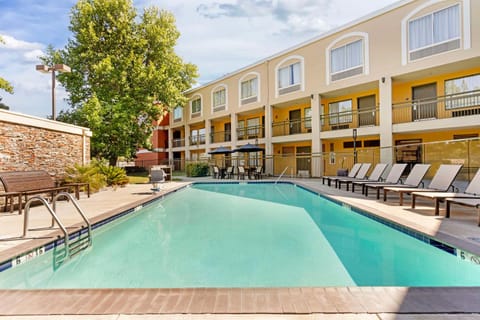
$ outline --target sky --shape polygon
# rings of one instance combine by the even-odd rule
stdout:
[[[222,0],[215,1],[202,0],[133,0],[133,4],[140,14],[145,7],[154,6],[170,11],[176,17],[176,25],[181,35],[174,51],[186,61],[197,65],[200,75],[197,86],[204,84],[294,46],[397,2],[397,0]],[[68,31],[70,10],[78,0],[0,0],[0,34],[6,43],[0,45],[0,76],[10,82],[14,88],[13,95],[0,90],[0,97],[3,103],[9,106],[11,111],[42,117],[51,116],[51,76],[35,71],[35,65],[40,64],[39,56],[43,55],[49,44],[58,49],[64,48],[72,34]],[[69,109],[65,100],[67,93],[57,82],[56,91],[57,112],[61,109]]]

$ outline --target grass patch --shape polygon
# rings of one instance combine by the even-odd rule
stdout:
[[[129,183],[132,184],[141,184],[148,183],[149,181],[148,172],[144,171],[146,172],[133,172],[128,174]]]

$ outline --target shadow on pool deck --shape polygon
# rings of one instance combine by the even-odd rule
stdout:
[[[270,319],[272,314],[287,319],[407,319],[407,314],[415,314],[417,320],[423,313],[427,319],[466,319],[480,312],[480,288],[413,288],[391,287],[349,287],[345,288],[214,289],[131,289],[47,290],[0,290],[0,315],[103,315],[108,319],[132,319],[133,315],[144,315],[139,318],[153,319],[244,319],[239,314],[250,315],[248,319]],[[319,192],[453,244],[474,253],[480,254],[480,243],[475,241],[480,235],[473,210],[454,210],[450,219],[433,215],[433,205],[427,202],[420,202],[414,211],[406,205],[401,207],[393,201],[377,201],[372,197],[366,198],[359,193],[353,193],[324,186],[318,179],[299,179],[293,181]],[[89,199],[82,195],[80,202],[82,208],[94,222],[156,197],[167,191],[184,187],[189,181],[163,183],[161,193],[152,194],[149,184],[129,186],[115,190],[108,189],[95,194]],[[4,261],[50,240],[58,235],[60,231],[42,230],[30,231],[28,240],[17,238],[22,234],[23,216],[0,212],[0,261]],[[40,207],[34,207],[31,213],[30,227],[37,228],[49,225],[51,217]],[[71,227],[79,223],[80,219],[68,203],[63,202],[58,205],[62,221]],[[209,178],[194,179],[194,181],[220,181]],[[192,314],[188,318],[179,314]],[[196,318],[193,314],[203,314]],[[165,318],[161,314],[170,316]],[[435,314],[430,317],[426,314]]]

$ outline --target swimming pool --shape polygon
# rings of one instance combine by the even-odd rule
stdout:
[[[386,226],[325,198],[292,184],[196,184],[168,196],[99,229],[94,232],[94,246],[58,268],[53,268],[54,249],[32,261],[0,273],[0,288],[174,288],[197,287],[291,287],[314,286],[478,286],[480,282],[480,267],[401,232]]]

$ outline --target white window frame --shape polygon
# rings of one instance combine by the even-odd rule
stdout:
[[[363,66],[364,66],[364,46],[363,39],[358,39],[351,42],[345,44],[341,46],[331,49],[330,54],[330,65],[331,75],[332,75],[353,69]],[[347,66],[348,62],[347,61],[348,59],[347,48],[357,43],[360,43],[360,49],[358,53],[360,54],[360,59],[356,58],[361,61],[359,63],[355,65]],[[333,63],[334,53],[339,52],[343,49],[342,57],[341,57],[343,61],[343,68],[334,71],[333,68]]]
[[[460,108],[466,108],[474,106],[478,106],[480,103],[480,96],[476,93],[471,91],[480,90],[480,74],[473,74],[462,77],[450,79],[445,80],[444,84],[445,88],[445,109],[450,110]],[[479,85],[477,87],[462,89],[460,85],[456,87],[460,90],[455,90],[451,91],[452,87],[447,84],[450,82],[455,82],[457,81],[462,82],[462,86],[468,85],[468,79],[473,79],[477,81]],[[464,81],[467,80],[467,82]]]
[[[286,94],[292,93],[303,92],[305,91],[305,76],[304,61],[304,57],[299,55],[292,55],[294,56],[289,56],[284,59],[277,64],[275,68],[275,96],[276,98],[282,95],[282,96]],[[291,87],[298,85],[300,86],[300,89],[288,93],[282,94],[278,91],[289,87],[279,87],[279,70],[288,67],[296,63],[300,63],[300,70],[299,83],[296,83],[290,86]]]
[[[333,41],[330,44],[325,50],[325,54],[326,62],[325,60],[326,72],[325,74],[326,78],[326,84],[328,85],[332,83],[331,78],[332,75],[331,70],[331,53],[332,49],[336,49],[338,47],[342,47],[337,45],[340,42],[344,42],[345,39],[352,38],[352,40],[348,43],[352,43],[358,40],[363,40],[363,72],[364,73],[352,76],[353,77],[364,75],[369,75],[370,64],[369,51],[369,34],[365,32],[352,32],[343,35],[337,38]],[[352,79],[349,77],[345,79]],[[337,82],[342,80],[336,80]]]
[[[329,104],[329,124],[332,125],[336,125],[340,124],[351,123],[353,120],[353,101],[350,99],[346,99],[348,100],[337,101],[330,103]],[[346,102],[350,102],[350,110],[339,110],[342,104]],[[338,113],[342,113],[342,115],[335,118],[332,117],[332,114],[340,114]],[[334,113],[333,110],[334,105],[338,105]]]
[[[175,107],[172,113],[173,115],[173,122],[178,122],[182,121],[183,117],[183,107],[179,106]],[[178,118],[176,112],[177,114],[178,110],[180,110],[179,115],[180,115]]]
[[[189,102],[190,119],[201,117],[203,114],[203,97],[199,94],[193,95]],[[193,112],[193,102],[199,100],[200,100],[200,111]]]
[[[260,74],[256,72],[251,72],[244,75],[241,79],[240,77],[238,85],[239,99],[239,106],[240,106],[256,102],[260,102],[260,94],[261,90],[260,83]],[[248,97],[242,97],[243,92],[242,89],[242,84],[247,81],[253,81],[251,80],[256,79],[256,94]],[[256,101],[246,102],[247,101],[251,101],[249,100],[254,100]],[[256,97],[256,100],[252,99]]]
[[[222,84],[223,85],[219,85],[212,89],[211,94],[211,109],[212,113],[228,110],[228,89],[226,85]],[[216,105],[215,102],[215,95],[222,91],[224,91],[225,100],[223,104],[220,104]]]
[[[430,0],[421,5],[417,7],[408,14],[402,19],[401,26],[402,65],[406,65],[409,61],[409,52],[408,35],[409,21],[424,9],[442,2],[445,0]],[[463,43],[463,51],[471,48],[471,4],[470,5],[471,0],[459,0],[458,3],[461,3],[461,11],[460,33],[461,43]],[[413,61],[423,60],[421,59],[417,59]]]

